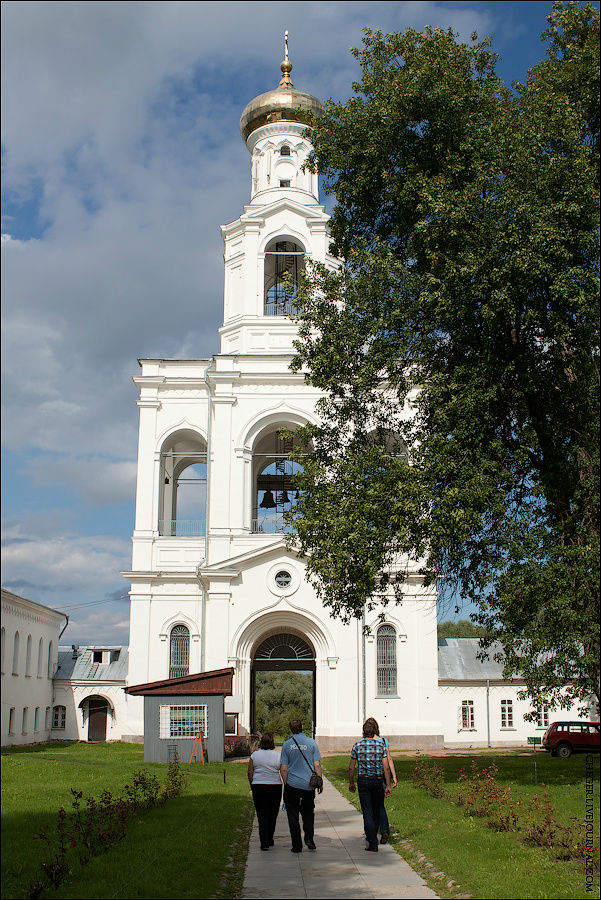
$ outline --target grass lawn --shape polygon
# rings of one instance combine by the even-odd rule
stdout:
[[[412,865],[423,874],[441,897],[451,897],[455,893],[444,886],[449,878],[475,898],[581,898],[599,895],[599,877],[595,875],[594,892],[587,892],[584,865],[556,859],[552,851],[523,843],[516,832],[496,832],[486,825],[485,820],[469,816],[452,801],[436,798],[413,786],[410,776],[416,759],[407,757],[396,757],[395,764],[399,784],[386,804],[391,827],[398,832],[396,846]],[[491,753],[475,757],[480,769],[487,767],[494,761],[499,768],[498,781],[504,785],[510,785],[515,798],[521,797],[526,803],[545,785],[557,812],[557,819],[568,825],[571,815],[583,820],[585,812],[585,755],[575,755],[566,760],[552,758],[546,754],[537,754],[538,786],[534,785],[533,755]],[[357,795],[348,794],[348,757],[331,757],[323,760],[324,771],[342,793],[358,806]],[[469,769],[471,759],[464,755],[431,758],[445,769],[445,788],[452,791],[458,782],[460,769]],[[599,756],[594,756],[594,782],[595,811],[599,801]],[[433,878],[420,857],[425,857],[448,877],[439,881]],[[596,845],[598,845],[598,818],[595,819]],[[410,841],[411,849],[400,845],[399,841]]]
[[[129,822],[125,839],[106,853],[95,857],[85,868],[75,864],[70,878],[57,891],[49,890],[41,897],[68,898],[184,898],[235,897],[242,882],[253,810],[244,764],[227,762],[190,766],[188,784],[183,793],[160,807],[134,814]],[[105,787],[117,795],[130,780],[134,770],[145,768],[164,782],[167,766],[143,762],[143,750],[136,744],[49,744],[30,748],[3,750],[2,771],[3,806],[2,825],[2,897],[23,898],[30,883],[36,878],[47,847],[32,836],[44,827],[54,826],[60,805],[70,810],[72,787],[97,798]]]

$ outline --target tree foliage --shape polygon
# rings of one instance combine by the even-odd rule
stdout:
[[[306,729],[310,730],[312,722],[313,691],[311,675],[294,671],[282,672],[257,672],[256,677],[256,726],[260,732],[270,731],[279,736],[287,735],[289,731],[289,721],[293,718],[299,718]]]
[[[401,598],[406,576],[419,571],[430,584],[441,577],[445,593],[479,605],[478,622],[503,645],[507,675],[522,674],[536,703],[565,703],[599,693],[599,427],[598,173],[599,151],[599,14],[591,5],[555,2],[548,20],[546,57],[529,71],[526,83],[507,88],[496,75],[496,57],[486,40],[463,43],[450,31],[430,29],[387,35],[366,30],[363,48],[355,51],[363,76],[347,104],[328,103],[325,115],[314,123],[312,163],[338,201],[332,219],[333,249],[344,263],[334,272],[315,264],[298,297],[300,334],[294,366],[325,393],[320,403],[321,427],[306,427],[301,435],[313,450],[304,460],[292,540],[307,558],[309,576],[326,606],[345,619],[361,616],[366,606]]]
[[[477,638],[486,636],[486,630],[468,619],[462,619],[455,621],[448,620],[439,623],[437,627],[437,634],[438,638]]]

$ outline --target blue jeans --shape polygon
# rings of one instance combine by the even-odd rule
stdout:
[[[380,823],[381,810],[384,804],[384,785],[381,776],[358,776],[357,785],[360,803],[363,814],[365,833],[369,846],[377,848],[378,844],[377,834]]]

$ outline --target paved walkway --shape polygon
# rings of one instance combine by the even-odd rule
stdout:
[[[326,900],[333,898],[410,898],[436,898],[437,896],[390,845],[381,845],[378,853],[365,852],[362,814],[325,779],[323,795],[316,795],[315,826],[316,851],[303,850],[302,854],[292,854],[286,814],[280,810],[275,836],[275,846],[266,852],[260,850],[256,816],[251,839],[242,894],[244,900],[255,900],[314,898]]]

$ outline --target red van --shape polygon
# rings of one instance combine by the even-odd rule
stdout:
[[[566,758],[576,751],[600,751],[600,722],[554,722],[547,729],[542,740],[542,748],[555,756]]]

